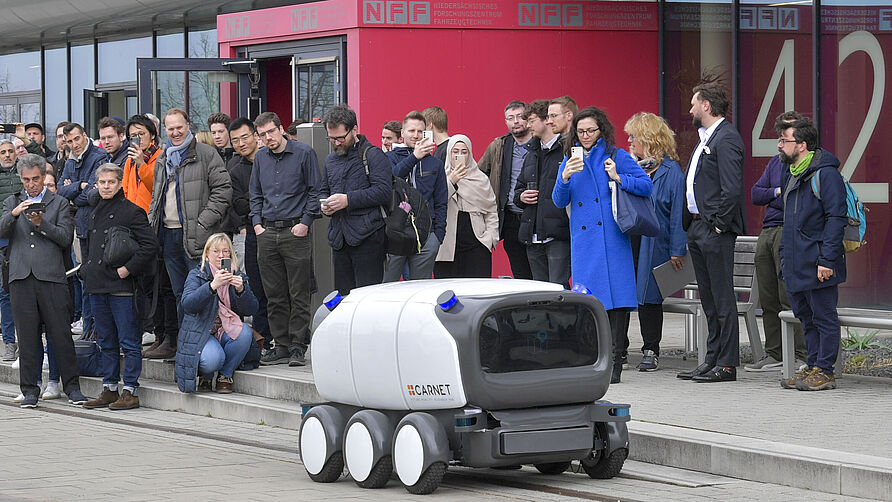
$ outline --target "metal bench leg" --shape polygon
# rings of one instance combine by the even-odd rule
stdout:
[[[795,357],[793,341],[790,331],[790,322],[781,319],[781,324],[782,360],[782,375],[784,379],[792,378],[795,371],[794,365]]]
[[[696,339],[698,343],[697,353],[698,355],[698,365],[705,363],[707,348],[708,327],[707,325],[705,313],[701,307],[697,309],[696,322]]]
[[[754,310],[752,309],[745,313],[745,322],[752,351],[755,362],[759,361],[765,354],[764,348],[762,343],[759,329]]]
[[[840,345],[837,359],[835,363],[834,370],[834,375],[840,375],[844,373],[845,365],[845,356],[842,348],[841,339],[840,341]],[[840,338],[842,338],[842,334],[840,332]]]

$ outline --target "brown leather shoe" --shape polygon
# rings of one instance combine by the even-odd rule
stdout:
[[[233,392],[232,387],[232,378],[225,377],[221,374],[216,381],[216,392],[222,394],[227,394]]]
[[[151,359],[173,359],[176,355],[176,338],[168,336],[163,341],[156,349],[147,352],[144,357]]]
[[[199,392],[209,392],[213,390],[213,384],[212,380],[203,377],[199,377],[198,385],[197,390]]]
[[[130,390],[125,389],[121,394],[120,398],[114,402],[108,405],[110,410],[125,410],[139,408],[139,400],[138,396],[133,395]]]
[[[147,354],[155,350],[161,345],[160,341],[156,340],[156,341],[152,343],[149,347],[147,347],[142,350],[142,357],[147,357]]]
[[[108,407],[112,403],[116,402],[119,398],[119,395],[117,391],[112,391],[107,388],[104,388],[102,393],[95,399],[85,402],[82,406],[86,409],[94,409]]]

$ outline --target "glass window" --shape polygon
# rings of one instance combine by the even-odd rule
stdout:
[[[337,104],[337,61],[323,63],[298,65],[297,70],[297,87],[296,91],[298,99],[298,115],[308,121],[313,121],[317,118],[321,119],[327,110]]]
[[[68,120],[68,74],[66,48],[45,50],[45,98],[46,108],[45,112],[46,120],[45,124],[47,139],[47,144],[54,148],[55,134],[54,128],[59,122]]]
[[[174,33],[170,34],[156,36],[156,45],[157,57],[162,58],[180,58],[184,57],[184,33]]]
[[[188,57],[193,58],[215,58],[219,57],[219,51],[217,39],[217,29],[209,29],[211,30],[193,31],[189,31],[189,52]]]
[[[93,89],[95,85],[94,76],[94,63],[93,44],[88,45],[76,46],[71,46],[71,67],[70,71],[71,85],[71,120],[78,123],[83,124],[84,118],[84,89]]]
[[[847,261],[847,281],[840,286],[840,306],[891,308],[892,300],[888,286],[892,281],[892,268],[886,243],[892,238],[892,213],[889,209],[889,175],[888,160],[892,152],[892,143],[888,139],[892,123],[890,108],[892,89],[889,77],[892,66],[892,19],[888,6],[873,5],[868,1],[833,1],[821,3],[821,96],[821,145],[841,160],[841,173],[851,181],[860,198],[869,210],[867,221],[867,240],[872,243]]]
[[[0,94],[11,92],[38,90],[40,89],[40,52],[29,52],[27,53],[11,54],[0,56]]]
[[[480,328],[479,339],[480,360],[483,371],[490,373],[499,373],[584,366],[594,364],[598,356],[598,339],[597,326],[593,313],[587,307],[577,304],[550,305],[546,307],[515,307],[496,311],[485,318]]]
[[[693,88],[705,77],[723,81],[731,93],[731,54],[732,50],[731,23],[732,6],[730,2],[684,2],[670,1],[665,4],[664,24],[665,36],[663,45],[665,69],[664,86],[666,90],[665,105],[665,118],[677,135],[678,151],[684,168],[699,140],[698,134],[691,122],[689,111]]]
[[[152,37],[139,38],[108,42],[101,42],[98,47],[99,71],[98,75],[100,84],[133,81],[137,80],[137,58],[152,58]]]

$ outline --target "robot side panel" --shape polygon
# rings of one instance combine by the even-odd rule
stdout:
[[[351,354],[350,334],[353,326],[353,315],[357,304],[352,302],[344,301],[325,318],[314,331],[311,346],[311,358],[315,384],[321,397],[330,401],[348,404],[359,405],[359,398],[354,384]]]
[[[354,313],[350,343],[350,354],[354,383],[360,406],[374,408],[403,410],[408,409],[408,404],[401,389],[398,362],[397,332],[405,302],[379,301],[373,298],[365,298],[358,305]]]
[[[436,306],[426,302],[420,303],[411,302],[406,304],[401,314],[397,339],[397,349],[399,368],[400,390],[411,410],[458,408],[465,405],[467,401],[462,383],[456,341],[441,323],[435,312]]]

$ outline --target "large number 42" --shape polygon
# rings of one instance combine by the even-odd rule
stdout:
[[[883,50],[874,35],[866,31],[857,31],[849,34],[839,41],[838,65],[840,65],[852,54],[859,51],[865,52],[872,62],[874,80],[871,101],[861,129],[843,166],[841,173],[849,180],[861,160],[878,121],[884,97],[886,74]],[[768,119],[769,110],[778,90],[781,78],[784,77],[784,110],[794,110],[794,40],[785,40],[755,122],[752,132],[752,157],[770,157],[777,154],[777,144],[775,139],[761,138],[761,133]],[[851,183],[863,202],[889,203],[889,183]]]

